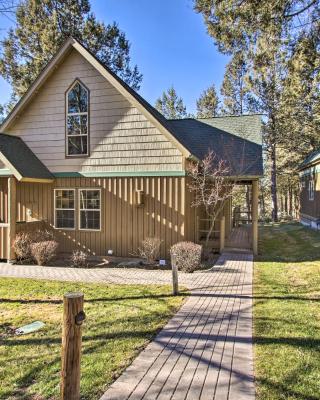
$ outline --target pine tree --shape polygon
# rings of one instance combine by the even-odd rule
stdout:
[[[239,115],[256,111],[255,108],[255,103],[253,98],[250,93],[246,79],[248,76],[248,67],[246,63],[245,58],[242,52],[236,52],[226,67],[224,77],[221,88],[221,94],[223,97],[222,113],[230,115]]]
[[[216,92],[214,84],[209,87],[209,88],[204,91],[203,91],[201,95],[197,101],[197,118],[210,118],[214,117],[218,114],[219,100],[219,99]]]
[[[168,119],[178,119],[183,118],[187,116],[186,108],[181,97],[178,96],[173,86],[165,92],[163,92],[162,96],[156,100],[155,107],[162,115]]]
[[[138,90],[142,77],[136,66],[132,67],[130,63],[130,45],[125,35],[115,23],[107,25],[98,21],[92,12],[89,0],[46,0],[42,1],[34,0],[23,0],[19,5],[16,11],[16,27],[10,30],[2,42],[0,61],[0,74],[11,84],[13,99],[17,99],[24,93],[56,51],[69,36],[73,36],[92,51],[102,63],[109,67],[132,87]]]

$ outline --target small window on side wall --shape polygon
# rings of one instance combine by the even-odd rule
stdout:
[[[81,82],[77,80],[66,93],[66,156],[89,156],[89,94],[88,90]]]
[[[79,189],[79,230],[101,230],[101,191],[98,189]]]
[[[66,229],[75,229],[75,189],[54,189],[55,219],[55,228]]]
[[[309,200],[312,201],[314,200],[314,180],[310,180],[309,183],[309,191],[308,189],[309,195]]]

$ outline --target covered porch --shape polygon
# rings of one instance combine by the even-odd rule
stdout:
[[[218,250],[219,252],[228,251],[237,251],[241,250],[248,251],[252,251],[255,256],[258,252],[258,210],[259,188],[259,179],[254,179],[250,181],[239,181],[236,185],[247,185],[250,194],[249,198],[250,206],[244,209],[234,205],[232,197],[228,199],[221,214],[217,219],[209,240],[208,246],[212,249]],[[205,245],[210,225],[210,221],[202,210],[197,210],[196,214],[195,233],[195,241],[200,244]]]

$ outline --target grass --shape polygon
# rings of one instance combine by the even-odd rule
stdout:
[[[311,230],[294,223],[265,225],[260,230],[260,255],[256,258],[254,280],[254,322],[255,344],[255,372],[257,383],[257,400],[313,400],[320,399],[320,233]]]
[[[39,400],[59,398],[62,301],[63,294],[72,291],[82,291],[85,295],[85,310],[87,317],[83,331],[83,345],[81,389],[81,399],[98,399],[105,389],[125,368],[179,307],[183,300],[184,296],[172,297],[168,286],[142,286],[82,284],[5,278],[0,281],[0,399],[14,399]],[[42,329],[31,334],[19,336],[13,335],[13,329],[36,320],[42,320],[47,325]]]

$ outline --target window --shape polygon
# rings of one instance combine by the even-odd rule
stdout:
[[[80,230],[100,230],[101,222],[100,223],[101,217],[101,194],[99,189],[79,189],[79,220]]]
[[[89,154],[88,149],[89,144],[88,135],[89,135],[88,128],[89,91],[77,80],[68,91],[66,95],[66,152],[67,156],[81,156]]]
[[[314,200],[314,180],[310,180],[309,183],[309,200],[312,201]]]
[[[71,229],[75,228],[75,189],[54,189],[55,213],[55,228]]]

